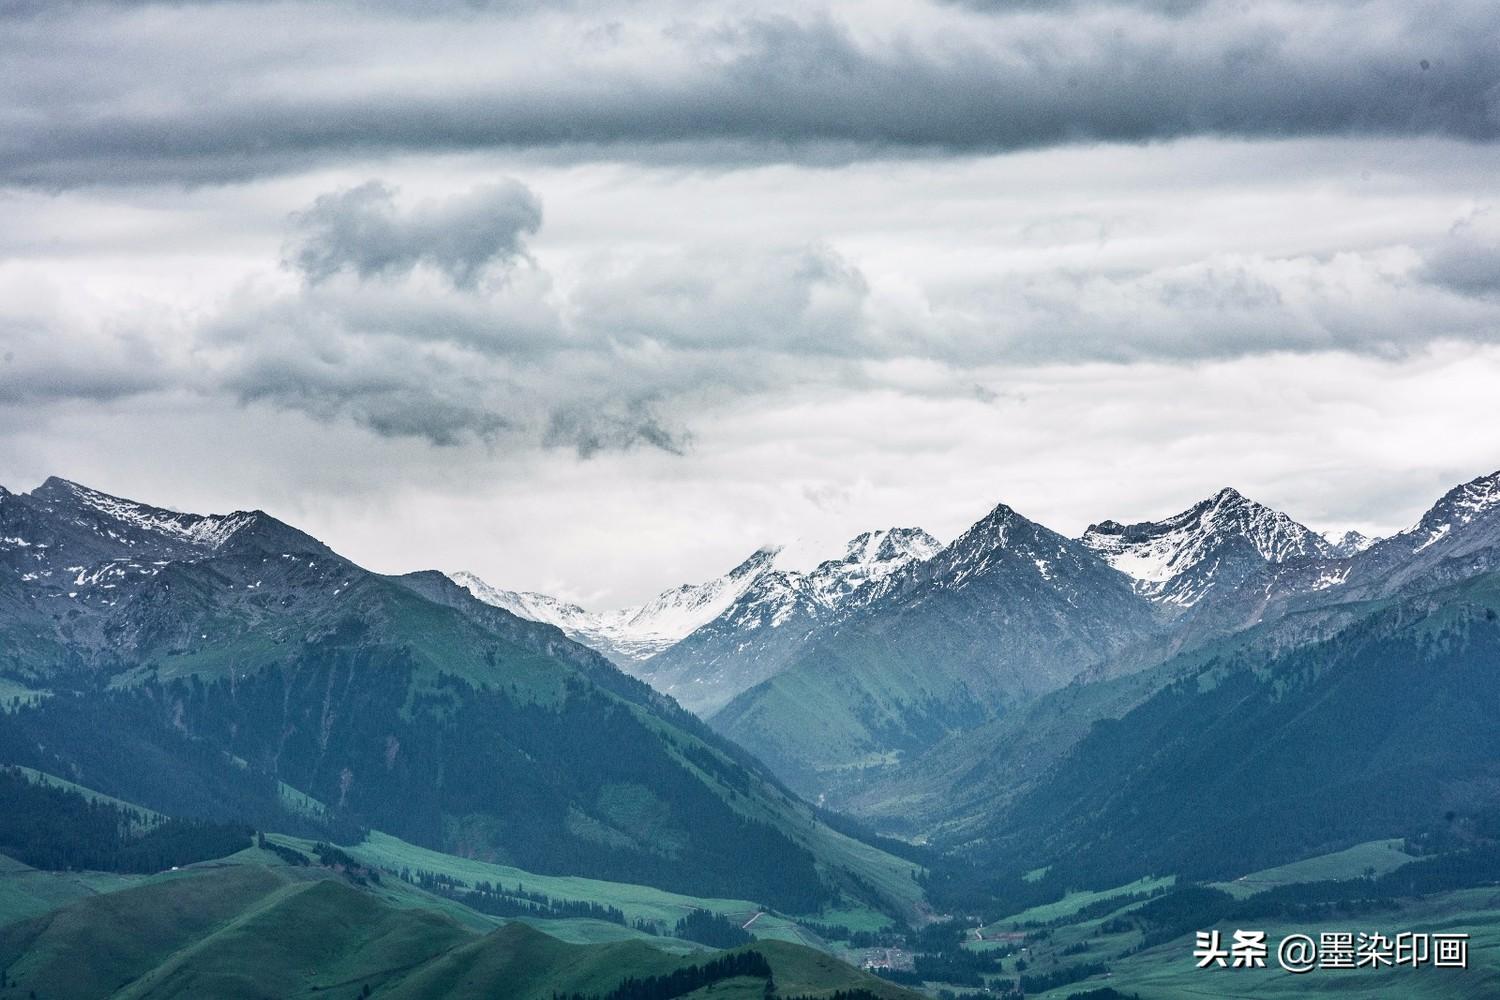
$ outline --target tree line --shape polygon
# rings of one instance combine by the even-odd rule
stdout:
[[[0,852],[33,867],[48,870],[89,870],[128,873],[150,873],[231,854],[250,846],[252,831],[247,825],[176,818],[152,819],[140,811],[89,798],[77,791],[34,781],[18,768],[0,767]]]

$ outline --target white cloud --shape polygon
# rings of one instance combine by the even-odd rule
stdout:
[[[868,527],[916,523],[950,537],[999,500],[1066,531],[1098,519],[1159,517],[1227,483],[1320,527],[1398,528],[1447,485],[1500,466],[1491,395],[1500,378],[1500,305],[1491,284],[1500,157],[1494,144],[1381,133],[1377,121],[1298,127],[1313,137],[1248,141],[1205,135],[1162,143],[1078,144],[992,156],[977,145],[896,158],[859,142],[817,157],[772,129],[744,131],[787,95],[743,92],[737,136],[679,142],[645,138],[434,152],[405,131],[387,146],[334,130],[246,157],[235,151],[263,122],[143,65],[143,53],[209,25],[227,29],[265,13],[254,4],[104,11],[75,37],[45,37],[49,13],[0,44],[0,61],[32,63],[9,123],[55,101],[103,116],[121,100],[172,118],[203,105],[223,140],[148,161],[112,159],[106,185],[93,136],[80,132],[47,154],[51,187],[0,190],[0,484],[23,489],[52,472],[164,504],[203,509],[265,506],[378,570],[466,565],[500,581],[608,605],[724,570],[763,542],[842,539]],[[646,73],[669,109],[713,59],[754,84],[754,67],[796,68],[817,50],[847,57],[850,88],[910,35],[916,100],[946,96],[945,30],[1048,38],[1050,18],[1083,18],[1056,38],[1094,41],[1113,17],[1139,42],[1166,46],[1169,70],[1219,4],[1186,5],[1177,19],[1100,3],[999,14],[892,3],[830,40],[808,16],[775,37],[677,7],[653,7],[616,31],[574,9],[516,7],[514,37],[484,51],[508,27],[460,4],[426,17],[392,4],[363,6],[341,39],[315,9],[288,4],[286,24],[187,60],[226,58],[254,102],[276,98],[300,114],[326,98],[371,112],[424,69],[447,101],[471,78],[487,98],[546,106],[585,137],[600,121],[571,111],[575,89],[544,73],[496,97],[500,57],[530,47],[532,62],[556,51],[619,76]],[[1381,4],[1313,16],[1314,40],[1363,15],[1359,54],[1408,59],[1417,41],[1383,36],[1409,18]],[[285,73],[289,50],[325,41],[332,63]],[[1297,9],[1276,3],[1233,17],[1266,20],[1282,39]],[[39,66],[57,53],[100,60],[97,78],[62,79],[68,61]],[[1219,93],[1227,119],[1251,106],[1249,96]],[[35,153],[24,133],[9,132],[10,154]],[[1448,90],[1441,109],[1484,109]],[[1316,51],[1278,54],[1305,68]]]

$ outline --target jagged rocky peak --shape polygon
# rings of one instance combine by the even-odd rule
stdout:
[[[1500,470],[1474,479],[1448,491],[1424,514],[1417,524],[1394,537],[1414,543],[1413,551],[1420,551],[1449,535],[1453,530],[1496,515],[1500,508]]]
[[[1003,503],[999,503],[982,518],[960,535],[948,549],[971,549],[977,547],[1003,547],[1009,542],[1012,529],[1017,526],[1026,526],[1032,523],[1017,513],[1014,509]]]
[[[153,536],[170,542],[207,550],[217,549],[236,533],[265,515],[258,512],[239,511],[225,515],[203,515],[173,511],[107,494],[53,475],[29,494],[29,498],[54,515],[70,519],[75,525],[129,546],[148,543]]]
[[[1124,524],[1110,519],[1090,526],[1080,540],[1116,569],[1137,580],[1141,591],[1152,598],[1185,607],[1195,603],[1224,574],[1236,581],[1259,565],[1334,556],[1335,547],[1317,533],[1280,512],[1248,498],[1228,486],[1182,512],[1159,521]]]
[[[1423,522],[1434,521],[1456,524],[1467,524],[1500,507],[1500,470],[1456,487],[1442,496],[1423,518]]]
[[[735,580],[756,575],[772,567],[781,552],[781,546],[765,545],[758,549],[743,561],[732,569],[726,574],[727,579]],[[684,585],[678,590],[691,590],[696,585]]]
[[[941,543],[922,528],[898,528],[862,532],[847,543],[844,561],[866,564],[929,558],[941,549]]]
[[[1077,542],[1025,517],[1002,502],[968,529],[932,559],[933,577],[942,586],[954,589],[965,587],[980,579],[1035,579],[1055,587],[1064,587],[1063,580],[1086,577],[1107,587],[1112,584],[1100,578],[1114,576],[1086,549]]]
[[[1351,529],[1343,531],[1333,530],[1327,531],[1322,534],[1323,539],[1329,544],[1334,555],[1341,558],[1351,557],[1367,549],[1379,539]]]
[[[169,568],[214,562],[219,582],[254,590],[275,579],[284,582],[296,577],[300,585],[323,585],[344,574],[348,564],[317,540],[257,510],[220,515],[205,515],[169,510],[109,494],[54,476],[29,493],[6,494],[0,509],[0,567],[16,571],[21,588],[34,597],[47,597],[49,605],[70,613],[105,613]]]
[[[941,543],[922,528],[890,528],[863,532],[847,542],[843,558],[826,560],[805,574],[792,570],[785,570],[775,575],[774,587],[763,585],[760,589],[776,594],[775,600],[786,605],[771,616],[772,622],[777,623],[792,619],[794,609],[790,606],[804,600],[823,610],[836,609],[852,599],[861,600],[873,593],[868,586],[886,580],[905,566],[931,558],[943,549]],[[766,585],[773,582],[773,577],[766,577]]]

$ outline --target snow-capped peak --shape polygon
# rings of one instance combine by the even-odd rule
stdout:
[[[161,536],[199,548],[212,550],[218,548],[239,530],[254,521],[255,514],[241,511],[226,515],[202,515],[170,511],[106,494],[58,477],[50,477],[31,494],[35,498],[77,506],[130,528]]]
[[[1244,561],[1248,548],[1264,564],[1334,555],[1333,546],[1317,534],[1284,514],[1248,499],[1232,488],[1225,488],[1184,511],[1161,521],[1123,525],[1113,520],[1091,525],[1080,540],[1116,569],[1137,580],[1142,594],[1183,607],[1196,603],[1211,585],[1225,560]]]
[[[1342,531],[1330,530],[1324,532],[1320,535],[1331,547],[1334,555],[1341,557],[1349,557],[1365,551],[1379,539],[1368,536],[1356,530],[1351,530]]]
[[[937,540],[919,528],[893,528],[863,533],[846,544],[843,558],[824,560],[807,572],[781,567],[782,548],[764,545],[724,575],[701,583],[685,584],[666,591],[641,604],[597,613],[543,594],[504,590],[492,586],[471,572],[453,572],[448,576],[477,598],[525,618],[556,625],[576,639],[623,663],[647,659],[724,615],[739,619],[747,614],[775,625],[792,616],[791,603],[804,599],[823,609],[834,607],[867,584],[878,581],[912,561],[928,558],[941,547]],[[753,611],[740,606],[742,601],[755,605]]]
[[[483,602],[503,609],[525,619],[554,625],[566,629],[576,627],[590,618],[590,613],[579,606],[541,593],[508,591],[493,587],[472,572],[458,571],[448,574],[449,578]]]
[[[1400,533],[1398,537],[1412,540],[1414,551],[1420,551],[1447,535],[1455,528],[1464,526],[1500,508],[1500,470],[1456,487],[1445,494],[1424,514],[1417,524]]]
[[[848,541],[843,558],[824,561],[804,575],[789,571],[785,574],[791,583],[805,581],[812,599],[824,608],[830,609],[838,606],[865,585],[881,581],[908,564],[929,559],[942,549],[942,543],[921,528],[892,528],[864,532]],[[796,588],[788,587],[789,594]]]
[[[921,528],[892,528],[864,532],[848,541],[843,562],[870,565],[930,558],[941,549],[941,543]]]
[[[724,612],[760,578],[772,571],[779,549],[769,546],[763,547],[722,576],[697,584],[685,584],[664,592],[639,605],[597,612],[540,593],[511,591],[494,587],[469,571],[449,573],[449,577],[480,600],[529,619],[559,626],[572,637],[621,662],[643,660],[670,646]]]

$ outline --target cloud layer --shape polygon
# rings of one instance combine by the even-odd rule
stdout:
[[[21,488],[53,472],[182,507],[273,507],[385,570],[462,560],[503,584],[634,597],[730,566],[757,544],[913,521],[949,534],[1000,499],[1061,527],[1165,514],[1228,482],[1320,525],[1387,529],[1445,486],[1500,465],[1492,398],[1500,362],[1500,7],[1486,1],[874,0],[868,3],[651,0],[329,0],[0,0],[0,483]]]
[[[405,275],[419,264],[431,265],[459,287],[470,288],[488,267],[513,261],[522,255],[522,237],[536,232],[541,223],[541,206],[535,195],[520,183],[511,181],[478,189],[445,200],[421,204],[403,213],[397,209],[394,190],[377,180],[349,190],[321,195],[308,209],[293,216],[296,230],[288,249],[288,259],[310,282],[318,283],[342,271],[351,271],[362,278]]]
[[[447,448],[475,441],[493,448],[566,447],[587,458],[609,450],[654,449],[679,455],[691,447],[696,421],[715,404],[803,387],[999,398],[967,372],[1048,365],[1197,363],[1276,354],[1342,354],[1401,360],[1443,343],[1500,344],[1499,234],[1488,211],[1476,209],[1419,240],[1324,253],[1219,252],[1160,262],[1083,268],[1074,263],[952,273],[918,283],[884,271],[873,277],[860,260],[823,242],[786,242],[773,235],[751,246],[707,238],[670,248],[608,247],[562,267],[533,253],[530,241],[543,236],[541,196],[518,181],[504,179],[422,200],[377,180],[322,192],[288,217],[281,272],[246,277],[208,308],[174,312],[169,304],[99,311],[16,278],[0,311],[9,345],[0,380],[10,399],[34,403],[86,402],[181,391],[285,410]],[[941,373],[918,384],[891,375],[915,370]],[[1047,239],[1076,240],[1071,223]]]
[[[542,5],[350,3],[78,3],[8,7],[0,19],[0,59],[16,82],[0,111],[0,179],[44,186],[152,181],[210,182],[299,169],[351,155],[494,149],[566,150],[566,155],[690,162],[843,161],[864,156],[972,154],[1086,142],[1149,142],[1192,136],[1440,135],[1484,142],[1500,137],[1500,62],[1493,53],[1500,8],[1483,0],[1417,6],[1400,0],[1290,2],[934,4],[911,0],[870,5],[607,4],[554,8]]]

